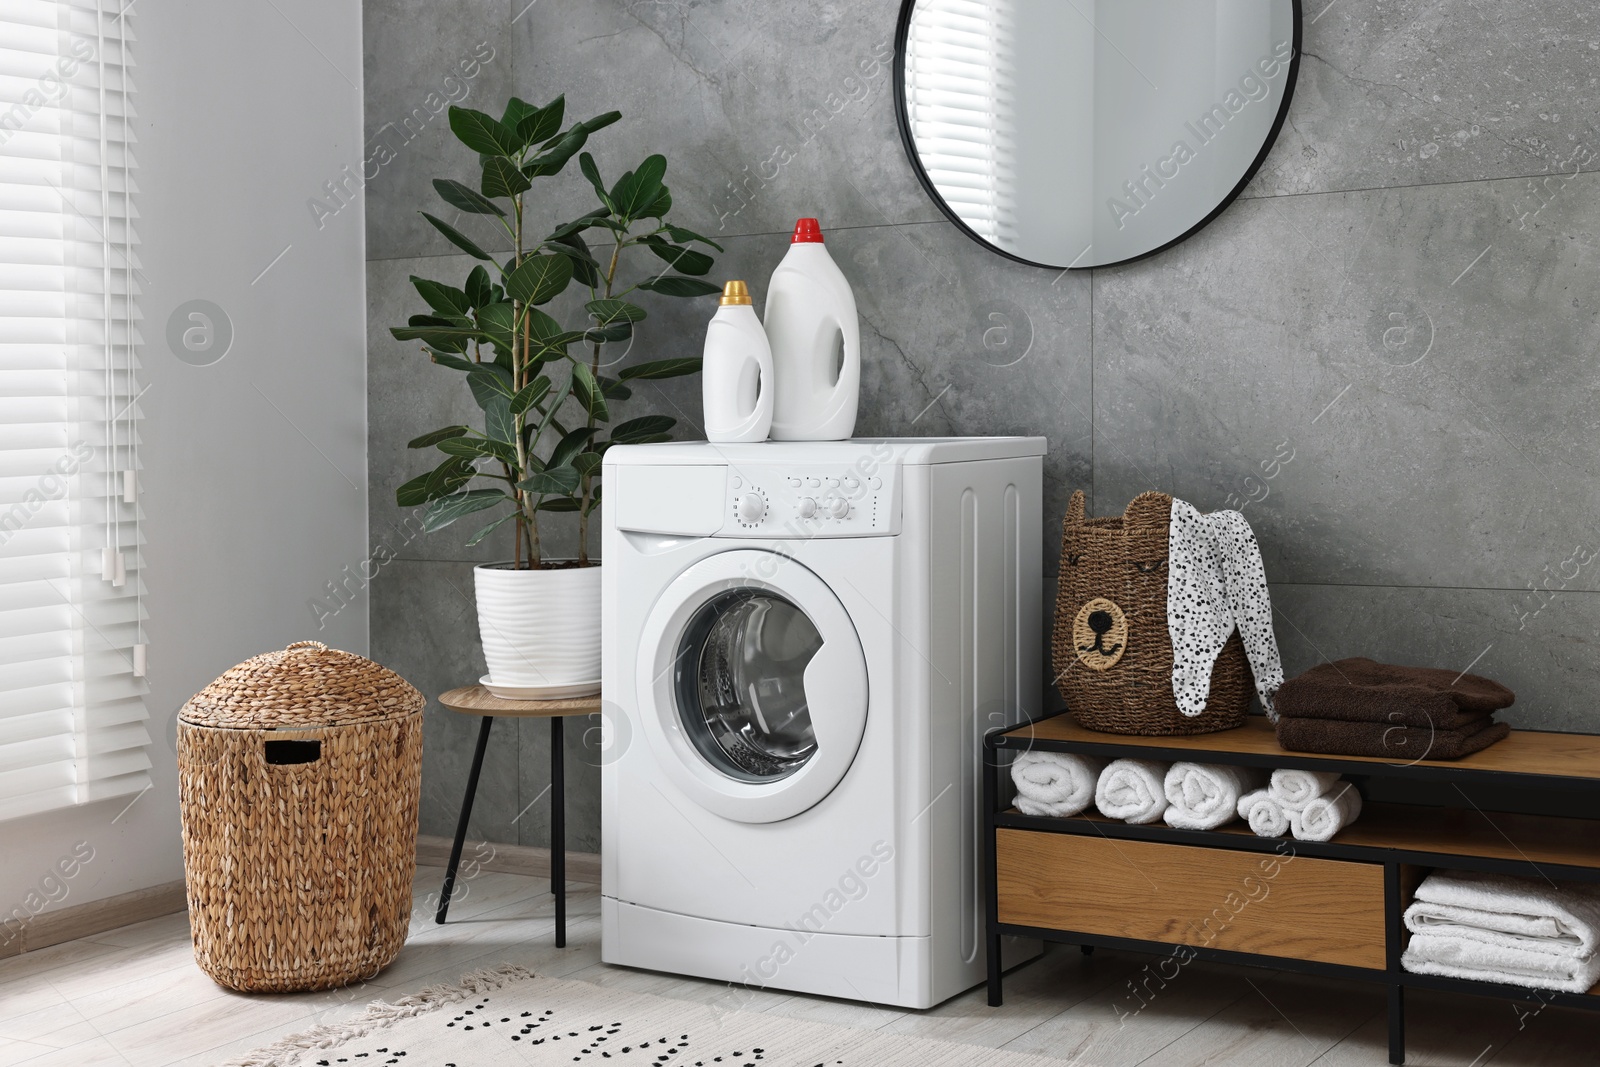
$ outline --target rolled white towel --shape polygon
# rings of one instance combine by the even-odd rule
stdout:
[[[1402,968],[1410,972],[1468,979],[1575,993],[1587,993],[1600,979],[1600,955],[1585,957],[1560,955],[1490,944],[1458,936],[1432,933],[1413,933],[1401,959]]]
[[[1580,958],[1595,957],[1600,946],[1600,885],[1588,883],[1556,883],[1507,875],[1442,870],[1433,872],[1419,884],[1413,903],[1404,912],[1405,924],[1413,933],[1457,937],[1507,948]]]
[[[1274,798],[1287,807],[1300,809],[1313,800],[1330,792],[1340,780],[1338,772],[1324,772],[1294,769],[1277,769],[1271,773],[1270,790]]]
[[[1300,809],[1286,808],[1292,833],[1296,839],[1318,842],[1329,841],[1344,828],[1354,822],[1362,810],[1362,797],[1352,784],[1346,782],[1331,793],[1317,797]]]
[[[1237,809],[1239,817],[1245,820],[1256,835],[1263,837],[1281,837],[1289,832],[1290,826],[1287,813],[1282,803],[1272,795],[1270,789],[1258,789],[1240,798]]]
[[[1093,802],[1099,774],[1104,761],[1078,754],[1041,751],[1027,751],[1018,755],[1012,765],[1011,774],[1018,791],[1015,803],[1019,811],[1028,815],[1062,817],[1077,815]]]
[[[1118,759],[1107,765],[1100,775],[1095,790],[1095,804],[1100,813],[1109,818],[1123,820],[1131,824],[1148,824],[1160,821],[1169,803],[1163,790],[1167,764],[1157,761],[1131,759]]]
[[[1164,792],[1170,804],[1163,816],[1168,825],[1183,829],[1209,830],[1222,826],[1236,817],[1239,801],[1244,794],[1263,785],[1267,777],[1264,772],[1250,768],[1227,765],[1212,765],[1181,762],[1172,765],[1164,779]]]

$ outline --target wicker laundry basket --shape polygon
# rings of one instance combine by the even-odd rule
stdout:
[[[241,991],[276,992],[328,989],[369,978],[394,959],[406,938],[411,910],[420,791],[423,695],[397,675],[365,658],[314,642],[299,642],[233,667],[190,700],[179,712],[178,767],[187,894],[196,961],[218,984]]]
[[[1178,708],[1172,688],[1174,657],[1167,615],[1168,551],[1171,496],[1149,491],[1134,499],[1121,516],[1086,517],[1084,493],[1073,493],[1063,525],[1062,551],[1052,649],[1053,667],[1061,695],[1079,724],[1090,730],[1131,735],[1195,735],[1243,726],[1253,693],[1253,680],[1239,633],[1229,637],[1214,664],[1207,708],[1196,717],[1185,716]]]

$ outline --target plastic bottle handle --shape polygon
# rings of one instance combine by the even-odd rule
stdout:
[[[845,370],[851,359],[851,353],[847,350],[848,338],[844,325],[843,317],[837,306],[828,308],[824,322],[833,327],[838,336],[840,361],[838,369],[838,375],[828,399],[828,409],[830,417],[838,408],[841,403],[841,397],[846,391],[847,383]]]

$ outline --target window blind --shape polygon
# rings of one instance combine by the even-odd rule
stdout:
[[[927,176],[948,205],[980,236],[992,242],[1011,242],[1014,214],[1002,176],[1009,173],[1011,93],[1005,74],[1011,34],[1010,5],[999,0],[921,0],[907,40],[905,63],[905,97],[911,131]]]
[[[0,0],[0,820],[140,792],[149,787],[144,672],[144,609],[138,492],[137,285],[130,81],[132,28],[128,0]]]

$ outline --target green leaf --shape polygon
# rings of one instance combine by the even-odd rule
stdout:
[[[510,409],[511,398],[497,398],[484,407],[485,415],[485,431],[487,436],[497,442],[503,442],[508,453],[498,456],[515,470],[516,464],[516,453],[512,444],[516,439],[516,423]]]
[[[536,305],[545,303],[565,289],[573,274],[572,262],[564,255],[532,256],[524,260],[506,280],[507,291],[516,299]]]
[[[572,463],[573,468],[578,471],[581,476],[590,476],[602,466],[603,458],[599,453],[587,451],[573,458]]]
[[[538,111],[538,107],[514,96],[509,98],[499,123],[508,130],[516,130],[523,118]]]
[[[471,547],[477,545],[503,523],[515,519],[520,512],[513,510],[490,523],[475,533],[466,543],[465,547]]]
[[[613,213],[618,213],[615,205],[608,193],[600,176],[594,159],[591,154],[584,152],[579,157],[581,171],[594,188],[600,201]]]
[[[609,112],[576,124],[564,134],[542,145],[543,152],[525,165],[523,169],[524,174],[531,178],[558,173],[573,156],[581,150],[592,133],[616,121],[621,117],[619,112]]]
[[[427,448],[445,440],[462,436],[468,432],[468,427],[461,425],[457,425],[433,431],[415,438],[408,442],[407,447],[413,449]]]
[[[580,479],[578,472],[569,466],[553,466],[531,475],[517,484],[518,488],[540,495],[569,494],[578,487]]]
[[[625,400],[631,398],[632,390],[618,379],[605,376],[600,376],[598,380],[603,396],[607,399]]]
[[[512,161],[500,156],[488,156],[483,158],[481,182],[482,193],[487,197],[514,197],[530,188],[531,182]]]
[[[632,336],[633,323],[623,320],[604,327],[590,328],[584,332],[584,340],[590,343],[603,344],[626,340]]]
[[[530,359],[541,362],[563,357],[567,354],[567,345],[584,338],[581,332],[563,331],[559,323],[546,313],[530,306],[527,310],[529,335],[535,344],[529,354]]]
[[[490,403],[497,399],[503,400],[508,403],[514,394],[510,373],[495,364],[485,363],[477,366],[468,376],[467,381],[474,398],[481,408],[487,409]]]
[[[539,504],[537,510],[560,513],[577,512],[581,505],[578,499],[568,496],[547,498]]]
[[[666,158],[659,154],[651,154],[636,170],[625,173],[610,191],[609,202],[617,214],[625,218],[643,217],[642,212],[659,198],[663,190],[661,181],[667,166]],[[591,177],[591,181],[597,180],[598,174]]]
[[[647,316],[647,311],[624,300],[613,298],[603,298],[587,302],[584,306],[598,324],[603,326],[618,321],[636,322],[643,321]]]
[[[672,198],[669,191],[663,186],[658,197],[650,204],[638,213],[638,218],[655,218],[659,220],[669,212],[672,206]]]
[[[446,315],[466,316],[470,313],[471,305],[465,292],[459,289],[413,275],[409,279],[423,299],[434,309]]]
[[[623,369],[619,372],[619,378],[624,381],[637,380],[654,380],[687,375],[697,373],[701,370],[703,360],[699,357],[680,357],[639,363]]]
[[[639,283],[638,288],[676,297],[696,297],[717,294],[722,291],[722,287],[699,279],[674,275],[667,275],[658,277]]]
[[[429,348],[429,352],[433,362],[455,370],[469,372],[474,369],[478,364],[459,356]]]
[[[405,483],[396,490],[397,504],[402,507],[413,507],[455,491],[477,476],[471,461],[456,457],[449,457],[434,470]]]
[[[534,407],[547,395],[551,387],[551,381],[548,376],[541,375],[517,392],[510,402],[510,410],[513,415],[519,415]]]
[[[476,308],[492,302],[491,295],[491,282],[487,271],[482,265],[476,265],[470,273],[465,284],[464,290],[471,307]]]
[[[438,448],[447,455],[457,456],[467,459],[488,458],[516,466],[516,456],[514,447],[502,440],[466,437],[457,437],[440,442]]]
[[[580,130],[587,136],[618,121],[621,117],[621,113],[617,111],[610,111],[580,122],[573,127],[575,131]]]
[[[511,499],[501,490],[472,490],[436,499],[429,506],[423,517],[424,531],[432,533],[447,526],[463,516],[495,506]]]
[[[602,486],[597,484],[592,486],[588,506],[584,514],[591,514],[600,506]]]
[[[484,155],[515,156],[520,152],[522,146],[514,132],[489,115],[473,109],[451,106],[449,110],[449,124],[452,130],[461,141],[474,151]]]
[[[390,329],[391,334],[397,341],[420,340],[430,347],[449,352],[464,352],[468,343],[484,339],[483,331],[473,327],[439,326],[426,325],[417,327],[396,327]]]
[[[681,244],[693,241],[708,245],[720,252],[725,251],[720,244],[689,229],[673,225],[667,225],[666,230],[673,240]]]
[[[601,278],[599,265],[590,252],[587,244],[579,234],[571,233],[559,239],[553,239],[546,242],[545,246],[558,254],[564,255],[572,261],[573,277],[582,285],[589,288],[599,288]]]
[[[549,467],[561,467],[568,466],[574,457],[583,452],[589,441],[598,431],[598,427],[580,427],[565,435],[553,451],[548,461]]]
[[[593,211],[575,220],[561,225],[545,238],[546,241],[560,241],[567,237],[600,224],[599,220],[609,214],[607,209],[601,208]]]
[[[564,117],[565,95],[558,97],[545,107],[529,111],[518,120],[514,127],[521,142],[525,145],[546,142],[557,135]]]
[[[643,242],[659,257],[664,260],[677,270],[688,275],[701,276],[707,274],[715,263],[710,255],[670,243],[658,237],[646,237]]]
[[[610,437],[612,443],[623,444],[641,443],[648,439],[656,439],[671,429],[677,423],[674,418],[662,415],[648,415],[626,421],[613,428]]]
[[[505,216],[505,211],[465,184],[453,179],[435,179],[433,185],[440,196],[450,205],[468,213]]]
[[[588,414],[600,421],[609,421],[609,413],[606,403],[590,370],[586,364],[579,362],[573,364],[571,379],[571,392]]]
[[[513,347],[515,323],[514,307],[508,302],[503,301],[485,305],[477,310],[478,321],[481,332],[499,349],[509,353]]]
[[[482,250],[475,242],[447,223],[425,212],[420,213],[449,240],[464,252],[480,260],[492,261],[490,255]]]

